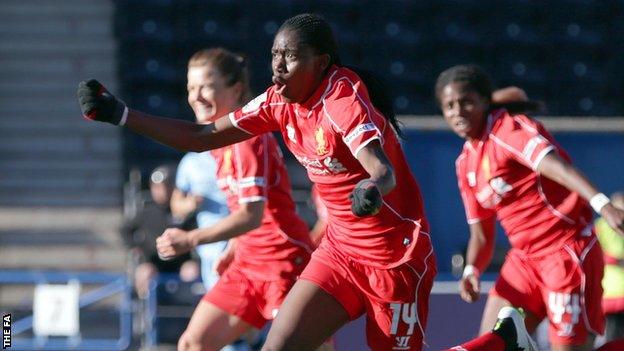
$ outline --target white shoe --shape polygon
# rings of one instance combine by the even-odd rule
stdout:
[[[494,330],[500,329],[504,325],[511,326],[515,332],[516,336],[515,344],[517,345],[517,350],[526,351],[538,351],[537,345],[532,339],[526,329],[524,322],[524,317],[518,309],[511,307],[503,307],[498,314],[498,319]]]

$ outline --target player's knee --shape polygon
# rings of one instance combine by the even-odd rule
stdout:
[[[268,337],[263,346],[262,351],[295,351],[314,350],[310,346],[310,342],[302,336],[300,337],[295,334],[291,333],[281,332],[277,329],[272,334],[270,333]]]
[[[180,338],[178,342],[178,351],[215,351],[220,349],[220,347],[216,347],[199,336],[188,332],[184,332]]]

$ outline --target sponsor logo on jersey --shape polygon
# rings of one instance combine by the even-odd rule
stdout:
[[[491,188],[499,195],[505,195],[505,194],[513,189],[513,187],[509,184],[501,177],[492,178],[489,182]]]
[[[495,193],[493,189],[489,186],[485,186],[485,187],[476,193],[476,197],[481,206],[488,209],[493,208],[503,199],[499,194]]]
[[[344,172],[348,169],[337,159],[330,156],[323,159],[312,159],[304,156],[294,155],[297,159],[306,169],[310,173],[316,175],[325,175],[336,174]]]

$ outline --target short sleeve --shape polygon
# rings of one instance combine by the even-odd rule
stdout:
[[[467,173],[461,158],[456,163],[456,172],[458,181],[458,185],[465,211],[468,224],[472,224],[477,223],[485,219],[490,218],[496,214],[495,210],[485,208],[480,205],[472,191],[469,183],[471,182],[470,178],[476,175]]]
[[[543,158],[551,151],[556,149],[549,139],[549,134],[540,123],[525,116],[519,115],[513,117],[513,121],[510,125],[504,126],[501,130],[491,137],[510,157],[532,169],[536,170]]]
[[[274,94],[270,88],[262,94],[258,96],[241,108],[231,112],[228,116],[232,124],[237,128],[251,135],[258,135],[278,129],[278,125],[273,117],[274,115],[273,110],[276,106],[283,105],[283,102],[275,101]]]
[[[236,163],[236,172],[235,176],[236,186],[238,190],[238,202],[242,204],[252,202],[263,201],[267,201],[267,183],[270,164],[269,159],[269,151],[268,134],[252,139],[233,145],[234,158]]]
[[[383,143],[383,139],[381,129],[378,125],[380,123],[385,123],[385,119],[373,106],[369,99],[365,88],[360,80],[351,79],[349,76],[343,76],[335,84],[334,90],[326,97],[324,107],[326,116],[328,116],[334,126],[342,136],[343,141],[355,157],[361,149],[373,140],[378,140]]]
[[[191,158],[194,156],[188,152],[181,160],[177,168],[176,175],[175,183],[177,189],[185,193],[191,192],[191,169],[192,165]]]

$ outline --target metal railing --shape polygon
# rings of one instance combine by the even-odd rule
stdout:
[[[12,324],[12,350],[26,350],[30,351],[37,350],[83,350],[87,351],[96,350],[124,350],[129,347],[132,335],[131,287],[125,274],[117,273],[93,272],[47,271],[0,270],[0,286],[13,285],[65,284],[75,281],[82,285],[87,284],[102,285],[97,288],[80,295],[79,300],[79,308],[82,309],[120,293],[121,298],[118,306],[115,306],[119,315],[119,330],[117,338],[85,338],[81,336],[61,337],[24,336],[28,330],[33,329],[33,314],[23,317]],[[12,312],[8,310],[4,312]]]

